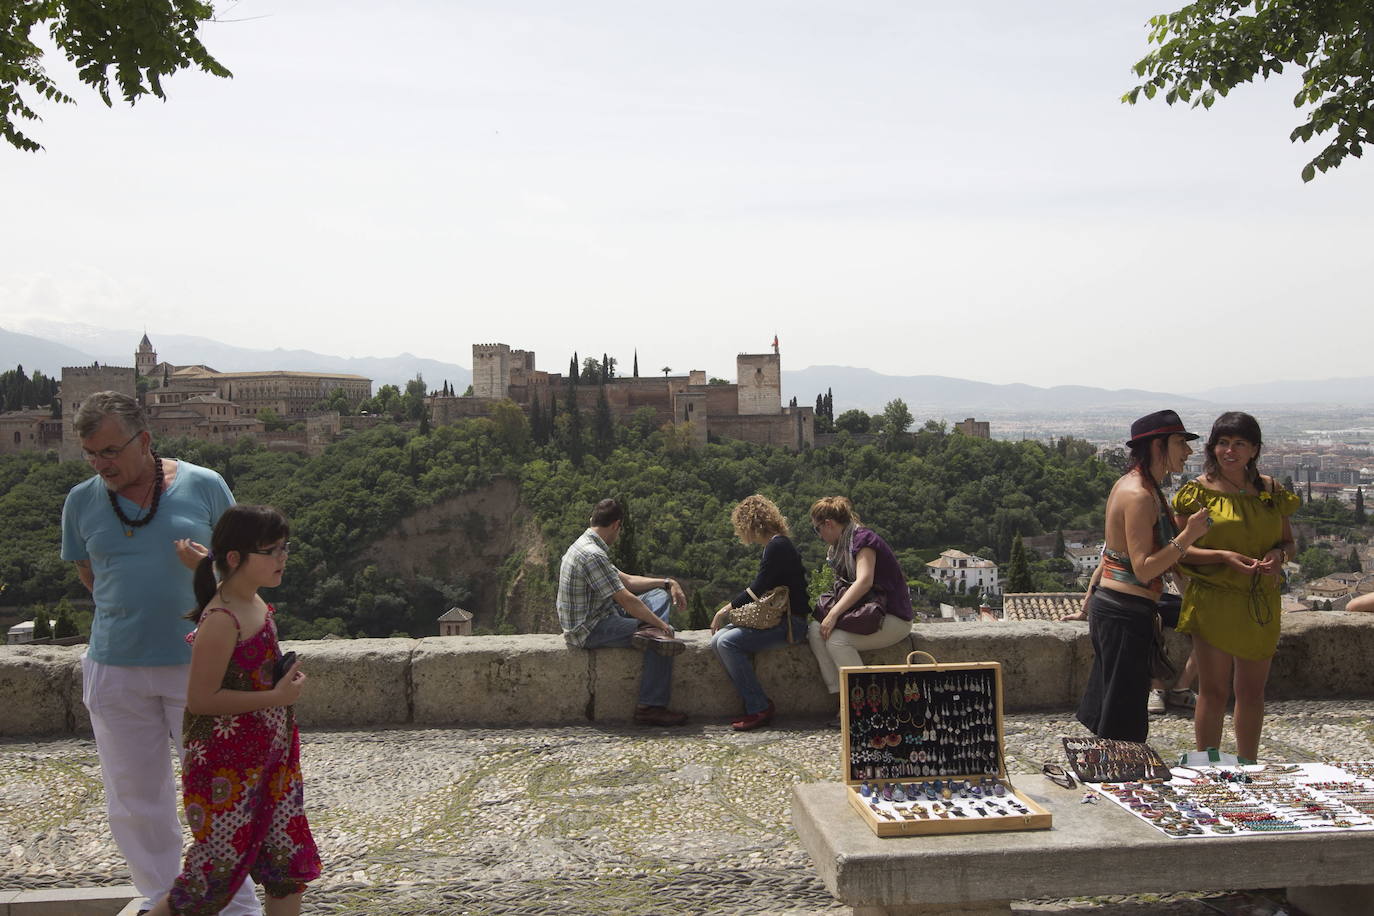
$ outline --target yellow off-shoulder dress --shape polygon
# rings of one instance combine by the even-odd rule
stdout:
[[[1224,564],[1186,565],[1182,567],[1189,580],[1183,598],[1177,630],[1201,636],[1208,644],[1237,657],[1257,661],[1271,658],[1276,649],[1280,631],[1280,595],[1277,577],[1265,575],[1251,576]],[[1173,502],[1176,513],[1187,517],[1204,506],[1209,508],[1213,526],[1194,545],[1201,548],[1230,550],[1258,559],[1283,540],[1283,519],[1298,508],[1301,500],[1293,493],[1275,485],[1273,492],[1250,494],[1227,493],[1207,488],[1195,480],[1182,485]]]

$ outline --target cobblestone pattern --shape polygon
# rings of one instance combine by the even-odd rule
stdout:
[[[307,806],[327,871],[305,896],[305,912],[315,914],[531,914],[690,913],[811,914],[844,912],[820,884],[790,825],[790,789],[793,782],[837,779],[838,735],[815,723],[782,723],[779,728],[739,734],[720,724],[653,730],[579,727],[539,730],[403,730],[303,734]],[[68,887],[128,883],[128,873],[105,827],[101,781],[94,745],[89,739],[0,742],[0,888]],[[1374,759],[1374,701],[1285,701],[1271,705],[1261,758],[1271,760]],[[1038,772],[1040,761],[1063,759],[1059,736],[1083,732],[1068,714],[1021,714],[1004,722],[1010,773]],[[1218,906],[1180,894],[1169,898],[1114,898],[1020,902],[1016,909],[1035,913],[1091,910],[1113,916],[1214,914]],[[1152,723],[1151,743],[1167,758],[1191,747],[1191,720],[1174,712]],[[1278,912],[1262,900],[1247,903],[1234,912]]]

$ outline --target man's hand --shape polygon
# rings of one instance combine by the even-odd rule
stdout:
[[[686,609],[687,605],[687,601],[685,593],[679,584],[675,579],[668,579],[671,589],[670,593],[672,598],[673,604],[680,610]]]
[[[181,563],[193,571],[197,568],[201,561],[209,554],[209,550],[203,545],[188,538],[173,540],[174,549]]]

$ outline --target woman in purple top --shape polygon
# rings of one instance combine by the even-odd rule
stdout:
[[[843,597],[835,603],[823,621],[812,620],[809,626],[808,639],[829,693],[839,694],[839,668],[863,665],[858,650],[873,650],[892,645],[910,635],[913,612],[906,580],[890,547],[874,532],[861,526],[859,517],[846,497],[828,497],[815,502],[810,511],[814,531],[828,545],[827,560],[837,577],[853,583]],[[840,617],[863,598],[875,584],[885,592],[887,611],[877,632],[863,635],[836,628]]]

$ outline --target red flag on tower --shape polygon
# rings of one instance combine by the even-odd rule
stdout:
[[[779,348],[779,342],[776,333],[772,342],[772,346],[776,354]]]

